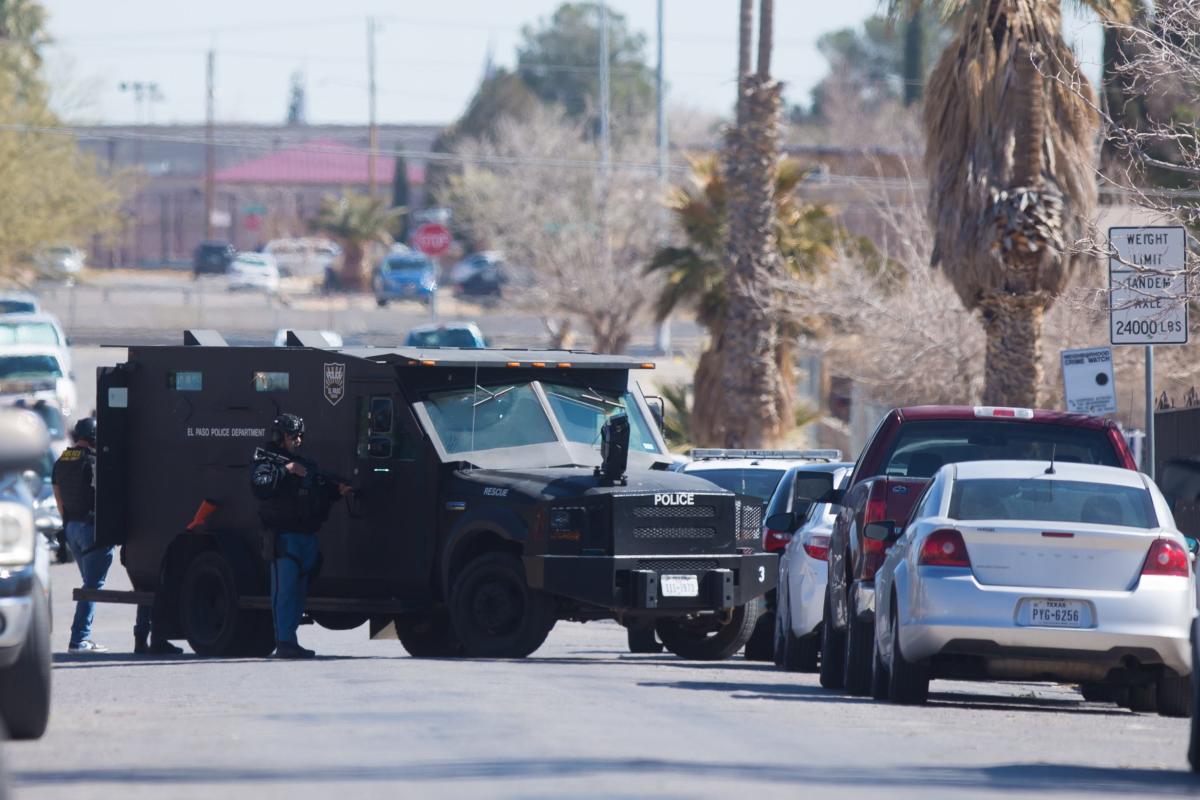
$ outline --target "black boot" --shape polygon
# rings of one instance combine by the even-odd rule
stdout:
[[[289,642],[276,644],[278,645],[272,657],[280,659],[300,659],[311,658],[315,656],[315,651],[304,648],[297,643]]]
[[[171,644],[168,640],[162,639],[156,639],[148,641],[149,636],[135,634],[135,644],[134,653],[140,655],[177,655],[183,653],[182,649]]]

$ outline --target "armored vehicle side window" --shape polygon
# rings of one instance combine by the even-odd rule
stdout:
[[[647,424],[633,398],[629,392],[600,391],[556,384],[543,384],[550,405],[568,441],[599,447],[601,429],[608,418],[616,414],[627,414],[631,424],[630,450],[641,452],[658,452],[658,448]]]
[[[446,452],[453,453],[551,443],[557,440],[549,420],[531,384],[511,384],[433,393],[426,400],[425,407]]]
[[[203,376],[201,372],[194,371],[167,372],[167,388],[171,390],[180,391],[202,391],[203,383]]]
[[[359,398],[357,408],[357,456],[362,459],[397,459],[408,460],[414,458],[416,453],[415,444],[405,432],[394,411],[393,399],[389,396],[373,396],[369,398]]]
[[[285,392],[289,390],[290,377],[289,373],[283,372],[274,372],[256,371],[253,376],[253,381],[256,392]]]

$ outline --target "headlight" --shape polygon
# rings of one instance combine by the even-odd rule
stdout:
[[[9,566],[25,565],[32,562],[34,558],[35,530],[31,511],[26,506],[10,503],[2,503],[0,507],[0,565]]]

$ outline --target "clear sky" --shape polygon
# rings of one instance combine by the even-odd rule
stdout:
[[[300,70],[307,76],[309,122],[366,122],[366,17],[375,16],[381,25],[377,38],[379,120],[388,123],[452,121],[462,111],[479,81],[489,46],[498,65],[512,65],[522,26],[552,14],[560,0],[212,0],[43,0],[51,15],[50,29],[57,42],[49,57],[52,76],[69,75],[73,88],[63,105],[72,117],[89,121],[135,122],[138,113],[133,93],[119,91],[120,82],[156,82],[163,97],[152,109],[154,122],[194,122],[204,119],[205,52],[211,45],[217,52],[217,118],[224,121],[283,122],[291,73]],[[736,59],[736,0],[665,0],[666,68],[670,103],[724,114],[733,101],[732,74]],[[809,90],[827,71],[815,44],[821,33],[857,24],[879,8],[879,0],[777,0],[775,74],[786,83],[788,100],[807,102]],[[648,34],[647,60],[654,62],[655,0],[610,0],[610,8],[625,14],[631,26]],[[1072,21],[1067,35],[1084,40],[1084,61],[1098,60],[1097,29]]]

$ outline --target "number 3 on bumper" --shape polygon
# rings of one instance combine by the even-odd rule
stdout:
[[[761,583],[765,582],[765,566],[758,566],[758,582]]]

